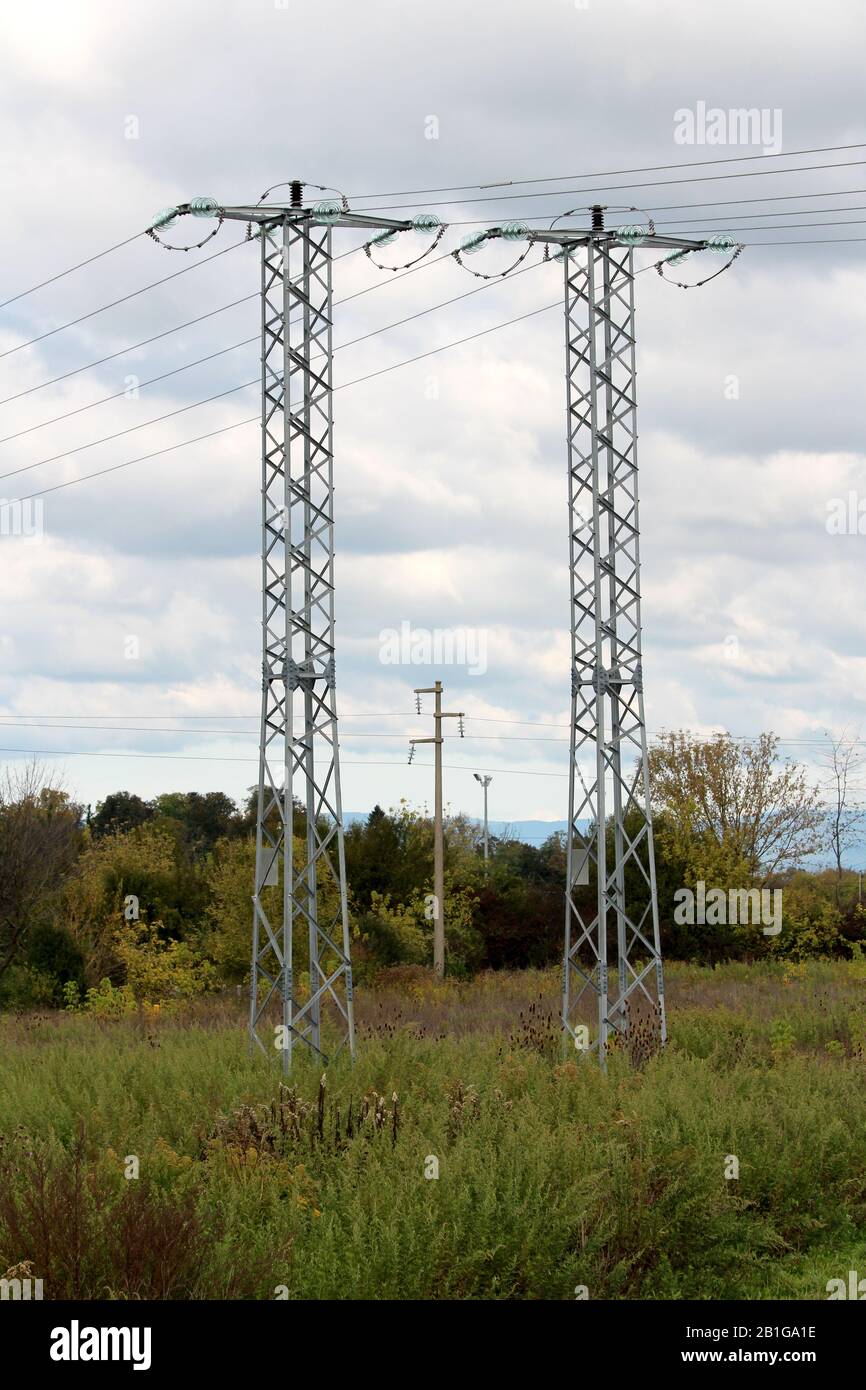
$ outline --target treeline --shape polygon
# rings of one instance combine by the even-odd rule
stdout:
[[[123,790],[110,795],[92,811],[73,802],[35,763],[8,777],[0,792],[0,1007],[101,1007],[108,1012],[238,985],[248,976],[255,841],[255,793],[240,806],[223,793],[167,793],[149,801]],[[767,956],[851,955],[864,937],[858,878],[842,869],[841,846],[827,841],[828,810],[802,768],[780,758],[772,735],[745,746],[724,736],[704,741],[673,733],[654,747],[651,757],[657,879],[664,954],[707,962]],[[454,974],[552,964],[561,957],[564,919],[565,843],[559,834],[538,846],[491,836],[489,864],[484,863],[480,826],[459,814],[446,820],[445,907],[448,971]],[[356,976],[397,964],[429,965],[432,957],[432,823],[428,815],[404,803],[387,811],[377,805],[365,821],[346,827],[345,846]],[[702,914],[704,920],[683,922],[677,896],[702,884],[724,890],[781,889],[780,931],[766,934],[758,923]],[[626,894],[632,920],[640,921],[648,901],[647,882],[634,859],[626,869]],[[807,872],[802,866],[822,849],[835,850],[836,869]],[[303,808],[295,805],[295,856],[300,862],[306,830]],[[578,908],[592,919],[597,885],[577,889]],[[321,880],[322,912],[334,911],[334,886]],[[298,932],[296,967],[304,973],[306,932]],[[637,841],[643,822],[634,814],[627,821],[626,834]]]

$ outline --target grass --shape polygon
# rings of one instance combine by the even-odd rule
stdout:
[[[0,1020],[3,1073],[0,1114],[0,1271],[27,1262],[49,1297],[376,1299],[571,1299],[580,1285],[594,1298],[825,1298],[827,1280],[866,1270],[866,973],[858,963],[668,968],[670,1046],[638,1067],[615,1054],[605,1077],[590,1060],[561,1060],[557,1028],[558,972],[522,972],[438,985],[416,971],[398,971],[358,996],[358,1060],[338,1059],[325,1078],[310,1058],[298,1057],[287,1091],[275,1071],[245,1055],[241,1001],[226,997],[179,1013],[103,1022],[79,1015],[34,1015]],[[725,1179],[731,1155],[739,1162],[739,1178]],[[124,1177],[136,1158],[139,1177]]]

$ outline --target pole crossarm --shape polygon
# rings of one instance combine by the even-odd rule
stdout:
[[[628,1036],[633,1003],[656,1018],[662,1043],[666,1034],[645,726],[641,640],[633,250],[604,231],[589,238],[584,256],[564,255],[570,542],[572,687],[562,1016],[565,1042],[597,1053],[604,1067],[610,1033]],[[580,1021],[580,1004],[587,993],[593,1005],[595,1036]],[[616,980],[614,985],[608,967],[609,937],[616,942]]]
[[[325,1059],[347,1045],[354,1055],[353,1001],[335,691],[334,602],[331,229],[286,216],[261,228],[262,390],[262,702],[249,1029],[251,1046],[273,1056],[264,1039],[275,997],[279,1004],[280,1048],[286,1073],[297,1043]],[[302,997],[293,959],[305,943],[309,978]],[[328,1043],[323,1037],[324,1005],[331,1003]]]

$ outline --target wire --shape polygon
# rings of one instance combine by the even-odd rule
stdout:
[[[194,325],[229,309],[258,298],[258,291],[220,307],[139,342],[128,346],[102,358],[76,368],[5,398],[0,399],[0,405],[6,404],[97,366],[139,349],[185,328]],[[797,200],[814,197],[831,196],[848,196],[866,192],[866,188],[846,190],[836,190],[829,194],[823,193],[788,195],[733,200],[734,203]],[[195,360],[159,377],[154,378],[140,386],[148,385],[193,366],[201,364],[237,347],[251,344],[256,338],[251,338],[241,343],[233,345],[208,356]],[[654,212],[702,207],[728,206],[732,200],[721,200],[716,202],[704,203],[696,202],[662,206],[650,210]],[[68,412],[4,438],[0,443],[8,442],[23,435],[65,418],[71,414],[79,413],[91,407],[84,406],[75,411]],[[342,299],[334,301],[335,306],[370,292],[389,282],[383,281]],[[808,211],[820,215],[827,212],[850,210],[864,210],[861,208],[823,208]],[[476,225],[489,219],[480,219],[464,222],[451,223],[450,226]],[[777,216],[776,210],[772,212],[751,214],[730,214],[730,216]],[[363,249],[363,247],[357,247],[334,258],[334,262]],[[429,262],[430,266],[452,257],[454,253],[450,252]],[[708,220],[713,221],[726,221],[730,219],[722,215]],[[91,404],[98,405],[115,398],[110,396]],[[689,219],[695,222],[702,222],[706,219]],[[755,228],[747,230],[769,230],[764,228]],[[395,279],[402,279],[404,275],[398,274]],[[815,225],[843,225],[845,224],[813,224]],[[776,245],[785,243],[775,242],[770,244]],[[781,211],[778,215],[788,215]],[[673,225],[666,221],[665,226]],[[118,392],[118,396],[126,393]]]
[[[46,716],[14,714],[0,714],[0,728],[19,729],[58,729],[86,732],[93,730],[115,732],[131,732],[255,738],[260,737],[258,728],[248,729],[150,728],[129,724],[73,724],[57,722],[34,722],[39,720],[98,719],[107,717],[103,715]],[[569,730],[569,724],[543,721],[513,720],[467,714],[463,717],[476,723],[500,723],[509,726],[529,726],[555,730]],[[534,743],[568,744],[570,739],[532,736],[490,735],[470,733],[468,737],[478,741],[514,741]],[[341,737],[403,740],[413,736],[411,731],[395,733],[387,730],[349,732]],[[782,746],[827,748],[826,737],[810,738],[797,737],[777,739]],[[244,719],[259,721],[258,712],[247,715],[188,716],[184,715],[132,716],[137,719],[147,718]],[[340,715],[337,723],[342,724],[346,719],[397,717],[415,721],[417,713],[406,712],[381,712],[364,715]],[[761,735],[727,735],[736,741],[755,742]],[[667,738],[666,730],[649,732],[648,737],[654,741]],[[10,723],[11,719],[32,721],[25,723]],[[866,739],[857,739],[856,744],[866,746]]]
[[[126,388],[100,399],[70,410],[4,437],[0,438],[0,444],[4,444],[124,396],[128,393]],[[137,389],[141,389],[176,375],[259,340],[256,335],[170,370],[148,380],[137,383]]]
[[[770,229],[764,226],[753,226],[742,228],[728,227],[728,222],[732,219],[737,220],[741,217],[756,218],[766,218],[801,215],[808,216],[821,216],[837,212],[857,211],[866,210],[866,205],[859,206],[786,211],[775,209],[771,211],[750,213],[737,213],[701,218],[656,220],[655,227],[682,227],[697,223],[704,227],[709,223],[723,222],[723,230],[762,231]],[[801,226],[820,228],[821,226],[854,225],[854,223],[818,223],[810,222],[802,224],[781,224],[778,229]]]
[[[389,373],[394,370],[446,351],[540,314],[561,307],[561,299],[557,301],[477,332],[347,382],[334,389],[339,391]],[[232,429],[261,421],[257,414],[194,438],[109,467],[11,500],[15,502],[20,502],[61,490],[78,483],[119,471],[131,465],[218,435]],[[747,244],[754,247],[776,245],[831,244],[866,241],[866,238],[835,238],[831,239],[799,240]],[[654,267],[647,266],[636,272],[635,277]],[[388,285],[394,281],[385,281]]]
[[[806,148],[781,154],[734,156],[710,160],[691,161],[626,169],[598,171],[591,174],[575,174],[528,179],[508,180],[492,183],[447,186],[429,189],[417,189],[383,193],[350,195],[355,201],[386,196],[419,196],[431,193],[471,191],[495,187],[511,187],[613,176],[619,177],[634,173],[655,172],[684,168],[700,167],[770,158],[790,158],[812,153],[835,152],[866,147],[864,143]],[[135,234],[0,302],[1,309],[130,244],[147,234],[143,231]]]
[[[108,310],[126,302],[148,291],[194,270],[221,256],[225,255],[247,243],[242,240],[186,266],[174,273],[140,288],[124,296],[41,334],[1,353],[0,358],[9,356]]]
[[[820,197],[852,196],[866,193],[866,187],[846,190],[821,190],[816,192],[791,195],[766,195],[757,197],[728,199],[708,202],[693,202],[670,205],[659,205],[649,209],[652,213],[703,207],[712,207],[736,205],[744,203],[791,201]]]
[[[22,473],[28,473],[34,468],[39,468],[48,463],[55,463],[59,459],[67,459],[76,453],[81,453],[86,449],[92,449],[101,443],[107,443],[124,435],[132,434],[137,430],[144,430],[151,425],[161,424],[165,420],[170,420],[175,416],[180,416],[189,410],[195,410],[197,406],[206,406],[215,400],[220,400],[226,396],[231,396],[237,391],[244,391],[251,386],[256,386],[260,384],[260,378],[256,377],[249,381],[243,381],[237,386],[231,386],[225,391],[218,392],[201,400],[195,400],[187,406],[179,406],[177,410],[171,410],[161,416],[154,416],[152,420],[143,420],[139,425],[129,425],[123,430],[119,430],[112,435],[104,435],[99,439],[93,439],[88,443],[83,443],[74,449],[66,449],[61,453],[37,460],[33,463],[27,463],[20,468],[14,468],[6,473],[0,473],[0,482],[7,478],[13,478]],[[392,329],[401,327],[417,318],[421,318],[437,309],[443,309],[461,299],[467,299],[471,295],[478,295],[482,290],[492,288],[488,285],[479,285],[474,289],[469,289],[451,299],[446,299],[440,304],[432,304],[428,307],[390,324],[385,324],[385,328],[376,328],[369,332],[340,345],[334,349],[334,354],[344,347],[351,347]],[[353,386],[362,381],[368,381],[369,377],[358,377],[353,381],[343,382],[342,386],[336,386],[336,391],[341,391],[348,386]],[[537,265],[526,265],[525,270],[537,270]],[[45,488],[45,492],[55,492],[55,488]],[[393,371],[393,366],[381,369],[385,371]],[[327,356],[327,353],[317,353],[316,358],[323,356]],[[89,474],[85,477],[99,477],[99,474]],[[239,424],[249,424],[249,421],[238,421]],[[434,352],[442,352],[442,347],[438,347]],[[83,481],[73,477],[71,482]],[[427,353],[421,353],[420,356],[432,356]],[[31,496],[39,496],[41,493],[31,493]],[[369,375],[381,375],[381,371]],[[488,327],[484,332],[493,332]],[[410,356],[409,361],[417,361]],[[460,339],[465,343],[469,339]],[[525,274],[524,270],[517,274]],[[533,310],[537,313],[542,310]],[[510,320],[511,323],[519,320]],[[399,363],[395,366],[404,366]],[[61,487],[69,484],[60,484]],[[125,467],[121,463],[119,467]]]
[[[252,293],[183,323],[145,340],[128,346],[112,354],[84,365],[11,396],[0,400],[0,405],[8,403],[94,367],[136,350],[151,343],[239,305],[260,298],[260,292],[256,291]],[[421,266],[397,275],[393,281],[377,281],[372,285],[334,301],[334,307],[344,304],[373,291],[400,280],[407,275],[449,259],[451,253],[447,253]],[[334,257],[332,263],[358,253],[363,248],[359,246]],[[192,366],[210,359],[203,358],[185,365]],[[66,417],[60,416],[54,418],[61,419]],[[257,340],[251,338],[248,342]],[[179,367],[178,371],[186,369]],[[54,423],[53,420],[44,423]]]
[[[859,166],[866,164],[866,159],[770,170],[749,171],[736,173],[696,176],[688,178],[627,184],[606,185],[587,188],[570,188],[541,193],[506,194],[459,200],[459,207],[477,203],[512,201],[535,197],[546,198],[567,196],[573,194],[591,194],[594,198],[598,193],[612,191],[631,191],[642,188],[675,186],[714,181],[760,177]],[[366,212],[381,212],[409,210],[420,205],[414,204],[399,204],[365,209]],[[427,204],[426,207],[453,206],[455,200],[447,200],[439,203]]]
[[[225,755],[158,753],[147,753],[138,751],[70,750],[6,747],[0,747],[0,753],[22,754],[37,757],[61,757],[76,756],[92,758],[109,757],[142,760],[196,761],[214,763],[242,763],[252,767],[258,763],[259,758]],[[567,779],[570,773],[545,770],[523,769],[499,765],[481,766],[476,762],[460,764],[442,763],[445,769],[473,774],[477,771],[494,774]],[[340,758],[341,766],[376,767],[407,767],[406,761],[387,760],[344,759]],[[433,762],[413,762],[412,767],[433,769]]]
[[[691,161],[626,169],[598,171],[590,174],[572,174],[540,178],[509,180],[480,184],[456,185],[434,188],[406,190],[383,193],[348,195],[351,201],[387,196],[416,196],[444,192],[456,192],[507,186],[524,186],[530,184],[559,182],[571,179],[591,179],[600,177],[619,176],[636,173],[666,171],[672,169],[706,166],[734,162],[748,162],[754,160],[770,158],[790,158],[813,153],[836,152],[866,147],[866,142],[852,144],[809,148],[790,151],[786,153],[720,157],[716,159]]]
[[[71,370],[33,386],[6,398],[0,399],[0,405],[4,405],[100,365],[137,350],[183,329],[203,321],[238,305],[260,297],[260,293],[257,291],[217,308],[139,342],[125,347],[104,357]]]
[[[0,302],[0,310],[46,286],[52,284],[77,270],[95,262],[116,250],[128,245],[146,234],[143,232],[139,232],[107,248],[29,288],[14,295],[4,301]]]
[[[74,409],[0,439],[0,444],[8,442],[96,407],[126,395],[126,391],[123,389],[99,400]],[[261,336],[257,334],[249,338],[187,363],[146,381],[138,383],[139,389],[163,380],[211,360],[230,351],[259,342]],[[428,313],[456,302],[477,291],[466,292],[427,308],[398,321],[343,343],[334,348],[334,352],[357,344],[380,333],[385,332],[409,322]],[[383,287],[388,281],[380,281],[341,300],[334,301],[334,307]],[[23,472],[59,458],[81,450],[67,450],[63,454],[31,464],[14,472]],[[93,441],[93,445],[82,445],[81,449],[91,447],[115,436],[109,436]],[[146,421],[132,428],[143,428],[158,421]],[[290,320],[290,324],[300,322],[300,315]],[[212,397],[193,404],[204,404],[216,397]],[[0,475],[0,479],[14,475],[12,473]],[[248,298],[259,298],[257,293]],[[436,259],[449,259],[447,255]],[[316,354],[317,358],[326,354]],[[247,384],[258,384],[259,377],[256,382]],[[191,405],[183,409],[192,409]],[[157,417],[162,420],[168,417]],[[437,262],[429,262],[430,266]],[[231,389],[242,389],[239,387]]]
[[[241,426],[260,422],[260,416],[256,415],[233,423],[192,439],[116,465],[52,486],[12,500],[17,501],[27,500],[66,488],[77,483],[118,471],[133,464],[214,436]],[[335,391],[347,388],[457,346],[555,308],[561,308],[561,300],[547,305],[476,333],[404,360],[336,387]]]
[[[0,747],[0,753],[10,753],[41,757],[65,757],[70,756],[131,758],[149,760],[168,760],[241,763],[252,765],[258,764],[258,758],[224,755],[157,753],[148,753],[133,751],[34,749],[7,747]],[[569,773],[544,772],[504,767],[480,768],[484,772],[515,775],[567,778]],[[405,761],[389,760],[385,761],[341,759],[341,766],[382,767],[390,766],[404,768]],[[443,767],[447,769],[474,773],[479,768],[477,763],[454,765],[444,763]],[[433,763],[413,763],[417,768],[433,768]]]
[[[87,443],[10,471],[0,475],[0,480],[21,474],[54,461],[71,457],[78,453],[169,419],[198,407],[223,398],[244,389],[260,384],[260,376],[249,381],[232,387],[201,400],[196,401],[152,419],[105,436]]]
[[[697,201],[667,205],[659,205],[645,209],[630,208],[626,211],[654,213],[661,211],[721,206],[739,209],[740,204],[783,201],[844,196],[866,193],[866,188],[844,190],[819,190],[813,193],[792,195],[769,195],[751,198],[735,198],[703,202]],[[452,228],[467,226],[489,226],[491,222],[491,214],[486,217],[473,219],[451,219],[447,225]],[[524,216],[531,219],[550,217],[550,210],[534,209],[524,211]],[[738,211],[727,214],[727,216],[752,216]],[[780,208],[769,215],[787,215]],[[816,213],[822,211],[831,211],[835,209],[814,209]]]
[[[260,416],[256,415],[216,429],[196,437],[154,451],[148,454],[106,468],[30,494],[12,501],[24,501],[53,492],[83,481],[113,473],[139,462],[158,457],[195,443],[203,441],[225,433],[233,429],[252,423],[260,423]]]
[[[827,239],[801,239],[746,243],[750,250],[757,249],[767,246],[776,247],[780,246],[825,245],[847,244],[858,242],[863,242],[866,238],[862,237],[842,238],[837,238]]]
[[[258,740],[259,734],[258,729],[187,729],[180,727],[148,728],[140,725],[70,724],[57,722],[47,723],[16,723],[8,722],[15,716],[0,716],[0,728],[19,729],[62,729],[70,731],[98,731],[139,732],[164,734],[253,738]],[[471,734],[472,739],[487,741],[518,741],[522,742],[567,744],[570,740],[550,737]],[[400,740],[414,736],[410,733],[385,731],[359,731],[340,736],[348,738],[395,739]],[[464,718],[473,718],[470,714]]]

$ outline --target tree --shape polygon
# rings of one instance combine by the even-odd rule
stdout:
[[[740,743],[725,732],[704,740],[681,731],[668,733],[650,750],[649,765],[653,803],[671,840],[673,855],[685,860],[691,877],[724,886],[763,885],[780,872],[798,867],[805,858],[821,849],[824,815],[818,787],[809,785],[804,768],[789,759],[778,759],[778,738],[771,733]]]
[[[859,752],[860,739],[844,729],[837,738],[827,733],[829,745],[824,759],[829,771],[830,808],[829,813],[829,846],[832,852],[836,875],[835,895],[836,907],[840,906],[844,854],[856,843],[864,815],[863,809],[850,804],[852,778],[860,769],[863,760]]]
[[[73,866],[81,845],[82,808],[70,801],[66,792],[49,785],[45,769],[36,760],[9,771],[0,783],[0,978],[4,975],[25,945],[29,931],[43,916],[47,904]]]
[[[240,981],[249,975],[251,959],[252,922],[252,898],[256,851],[254,837],[221,840],[207,866],[209,899],[206,911],[208,950],[227,981]],[[317,899],[320,925],[325,926],[334,920],[340,907],[337,887],[330,873],[324,870],[318,876]],[[296,913],[293,943],[294,968],[298,974],[309,969],[308,923],[301,913]],[[263,888],[261,895],[262,906],[272,924],[282,921],[282,868],[280,885]],[[302,867],[306,853],[306,844],[295,836],[293,843],[293,858],[296,871]],[[337,928],[337,939],[341,940],[341,928]],[[262,931],[262,945],[266,939]]]
[[[158,820],[174,832],[186,854],[198,859],[211,852],[219,840],[239,834],[242,822],[235,803],[227,794],[220,792],[200,793],[193,791],[185,793],[165,793],[156,798],[155,807]]]
[[[88,822],[92,834],[97,838],[103,835],[122,833],[132,829],[152,818],[154,814],[153,804],[144,800],[136,794],[125,791],[119,791],[110,794],[98,805],[95,813]]]
[[[68,931],[83,959],[86,986],[96,986],[104,977],[117,978],[121,972],[116,946],[118,932],[136,922],[171,922],[171,930],[178,934],[179,881],[175,863],[175,846],[172,835],[152,822],[123,833],[107,835],[86,845],[56,901],[56,923]]]

